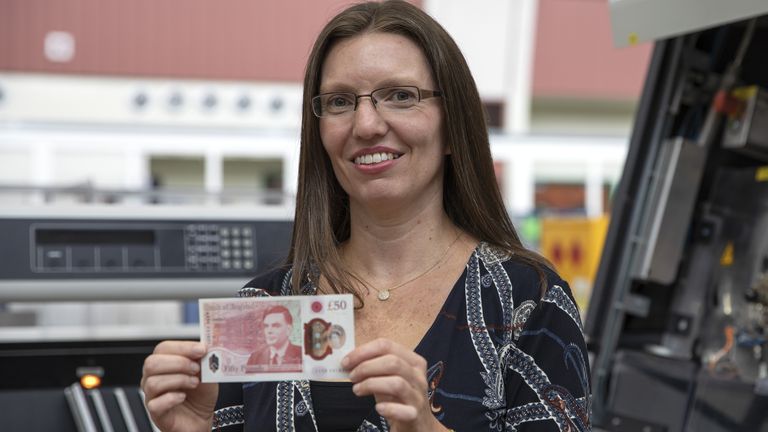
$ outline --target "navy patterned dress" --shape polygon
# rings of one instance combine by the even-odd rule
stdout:
[[[428,396],[434,416],[448,428],[458,431],[591,431],[589,372],[586,348],[579,314],[567,284],[552,272],[545,270],[548,288],[542,297],[538,273],[512,256],[485,243],[480,243],[471,256],[462,275],[449,294],[440,312],[416,349],[428,364]],[[221,386],[213,430],[276,431],[319,431],[308,380],[264,383],[225,384]],[[255,279],[239,292],[241,296],[264,295],[290,295],[290,271],[281,270]],[[389,431],[386,421],[373,410],[359,425],[356,431]],[[315,288],[307,284],[302,293],[313,294]]]

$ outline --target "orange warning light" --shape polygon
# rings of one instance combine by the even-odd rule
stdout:
[[[101,379],[98,375],[92,374],[86,374],[80,377],[80,382],[81,386],[85,389],[91,389],[98,388],[101,384]]]

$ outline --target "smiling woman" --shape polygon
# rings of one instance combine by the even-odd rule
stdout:
[[[358,206],[365,208],[380,208],[402,220],[412,219],[431,205],[442,212],[442,202],[433,200],[443,192],[444,157],[448,149],[442,137],[442,112],[439,98],[419,99],[419,87],[434,88],[431,71],[419,47],[408,38],[392,33],[371,32],[337,42],[329,51],[322,70],[320,92],[335,106],[347,100],[345,112],[326,110],[330,114],[320,118],[320,133],[323,146],[330,159],[336,179],[348,196],[353,219],[362,213],[353,210]],[[370,100],[361,99],[356,94],[352,99],[339,96],[342,89],[350,89]],[[394,80],[400,84],[396,87],[383,87]],[[400,107],[394,100],[405,100]],[[353,227],[363,225],[351,220]],[[402,86],[415,86],[410,91]]]
[[[204,347],[179,342],[162,344],[146,362],[144,384],[149,412],[163,430],[202,430],[225,426],[234,430],[321,431],[570,430],[590,430],[589,370],[579,314],[568,287],[542,258],[522,246],[503,205],[494,174],[481,102],[464,58],[446,31],[424,12],[404,1],[353,5],[332,19],[318,35],[305,74],[299,180],[292,246],[285,266],[251,280],[241,294],[264,292],[275,295],[350,293],[356,297],[355,348],[341,363],[349,372],[350,382],[294,381],[213,387],[184,379],[197,373],[183,367],[203,354]]]

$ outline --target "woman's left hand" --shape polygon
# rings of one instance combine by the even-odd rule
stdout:
[[[426,360],[414,352],[388,339],[378,339],[359,346],[342,360],[342,366],[350,372],[350,379],[354,383],[353,390],[357,396],[374,395],[376,402],[376,411],[389,422],[391,431],[396,432],[423,431],[447,431],[432,414],[427,396]]]

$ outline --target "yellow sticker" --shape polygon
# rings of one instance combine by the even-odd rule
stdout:
[[[754,86],[749,86],[737,87],[731,91],[732,96],[743,101],[756,97],[758,91],[758,87],[753,85]]]
[[[757,167],[755,174],[755,180],[758,182],[768,181],[768,166]]]
[[[628,35],[628,41],[629,45],[636,45],[639,41],[639,37],[637,33],[633,32]]]
[[[727,243],[722,255],[720,261],[721,266],[729,266],[733,264],[734,258],[734,246],[732,241]]]

